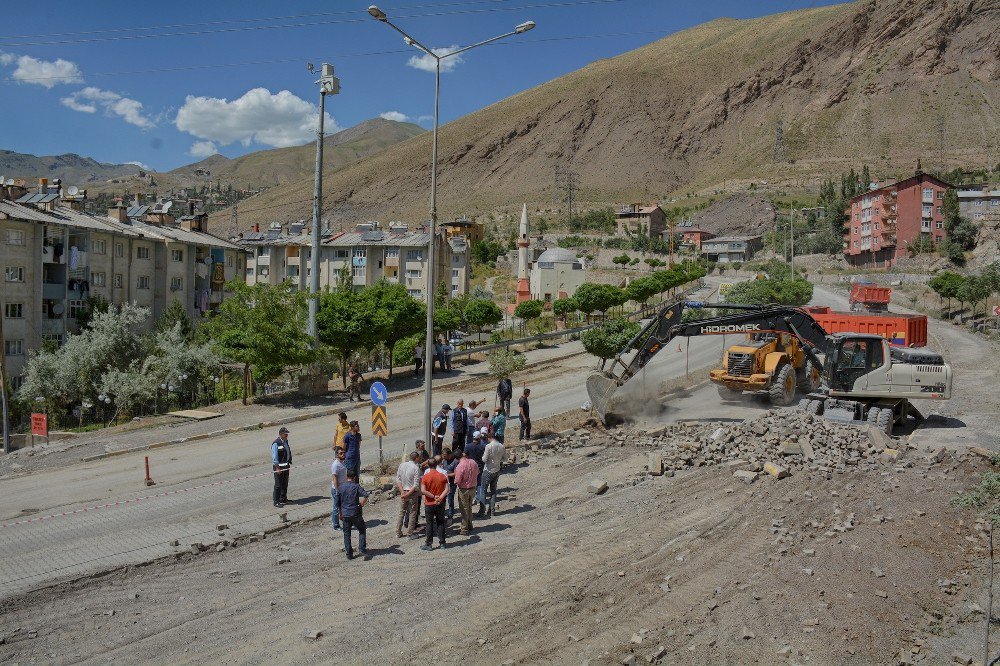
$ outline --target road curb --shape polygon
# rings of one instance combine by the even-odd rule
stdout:
[[[89,462],[181,444],[232,434],[288,424],[332,415],[344,410],[344,406],[338,406],[276,420],[255,423],[243,426],[236,426],[220,430],[183,437],[89,456],[82,458],[81,462]],[[580,350],[547,359],[544,363],[562,360],[587,352]],[[395,396],[402,397],[422,393],[424,387],[419,387],[398,392]],[[473,379],[461,377],[441,385],[443,388]]]

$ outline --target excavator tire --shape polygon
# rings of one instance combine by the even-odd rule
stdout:
[[[811,400],[807,406],[806,409],[807,412],[814,415],[821,415],[822,413],[823,404],[824,404],[822,400]]]
[[[866,418],[867,422],[874,427],[878,427],[878,418],[882,408],[876,407],[871,407],[867,413]]]
[[[792,366],[788,364],[783,364],[776,373],[771,386],[768,391],[770,400],[772,404],[780,406],[786,406],[791,404],[795,397],[796,379],[794,370]]]
[[[741,398],[741,392],[735,391],[730,389],[722,384],[716,384],[717,388],[720,399],[725,400],[735,400]]]
[[[816,390],[820,384],[820,372],[811,359],[807,359],[801,372],[797,378],[797,387],[800,393],[810,393]]]
[[[879,429],[884,431],[887,434],[891,435],[892,433],[894,418],[893,410],[890,408],[882,408],[878,414],[876,424]]]

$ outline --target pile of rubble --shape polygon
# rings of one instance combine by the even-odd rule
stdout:
[[[767,411],[760,416],[740,423],[675,423],[644,431],[630,426],[611,429],[605,434],[585,430],[563,431],[539,444],[540,449],[558,450],[586,445],[601,445],[647,447],[656,450],[650,456],[649,472],[656,474],[709,465],[742,462],[747,464],[736,475],[749,483],[762,471],[781,478],[797,471],[821,473],[841,472],[849,468],[870,467],[899,460],[905,448],[883,432],[871,427],[836,423],[797,409],[781,409]]]

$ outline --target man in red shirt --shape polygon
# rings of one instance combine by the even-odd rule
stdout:
[[[446,521],[445,504],[449,491],[449,483],[446,475],[438,471],[435,465],[429,465],[427,472],[421,477],[421,493],[425,501],[426,539],[425,545],[421,546],[422,550],[432,551],[432,542],[434,534],[438,535],[439,546],[443,549],[446,545],[445,534]]]
[[[459,534],[466,535],[473,530],[472,519],[472,510],[477,488],[477,480],[479,472],[478,465],[471,457],[467,457],[461,451],[456,454],[459,461],[454,473],[455,483],[458,488],[458,500],[462,523]]]

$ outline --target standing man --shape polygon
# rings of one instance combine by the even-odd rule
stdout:
[[[449,482],[449,490],[448,499],[447,518],[449,522],[453,519],[455,511],[455,497],[457,489],[454,473],[459,461],[450,448],[445,448],[443,452],[443,458],[439,470],[446,474]],[[454,453],[461,454],[462,452],[461,448]]]
[[[345,412],[340,412],[338,422],[336,426],[334,444],[334,449],[339,448],[344,448],[343,438],[350,430],[350,426]]]
[[[441,371],[445,371],[444,345],[440,338],[435,343],[435,356],[437,360],[438,366]]]
[[[449,423],[449,415],[452,408],[446,402],[432,420],[432,434],[433,438],[432,445],[432,455],[440,455],[443,447],[443,442]]]
[[[464,399],[458,398],[455,409],[450,414],[449,423],[453,438],[451,448],[455,451],[463,450],[466,444],[466,438],[469,421],[469,415],[468,411],[464,406]]]
[[[414,349],[414,357],[415,363],[414,376],[419,376],[419,374],[423,364],[423,349],[422,345],[418,342]]]
[[[466,535],[472,531],[472,507],[475,497],[477,487],[478,467],[474,460],[460,452],[457,457],[459,461],[455,471],[455,482],[457,489],[459,506],[462,522],[459,533],[461,535]]]
[[[340,507],[340,518],[343,523],[345,551],[348,560],[353,559],[354,555],[352,544],[352,528],[357,528],[359,535],[358,542],[360,555],[367,555],[366,540],[366,527],[361,508],[366,504],[369,492],[357,483],[358,474],[350,469],[347,474],[347,479],[338,492]]]
[[[278,436],[272,443],[272,462],[274,479],[273,498],[274,507],[282,507],[287,501],[287,493],[292,455],[291,447],[288,442],[289,430],[285,427],[280,427]]]
[[[485,448],[483,473],[480,488],[482,497],[479,517],[486,515],[493,518],[498,482],[506,456],[505,446],[494,438]]]
[[[505,430],[507,420],[506,415],[502,409],[498,407],[491,422],[492,425],[493,437],[502,444],[504,442]]]
[[[436,533],[440,548],[446,547],[445,530],[446,521],[444,504],[449,491],[447,477],[431,465],[421,479],[421,492],[425,502],[426,536],[425,543],[420,549],[428,551],[432,550],[432,540]]]
[[[485,442],[484,438],[485,434],[482,429],[475,433],[472,445],[465,450],[466,456],[473,460],[477,466],[477,474],[476,481],[478,486],[481,477],[484,464]]]
[[[345,453],[346,464],[349,471],[354,470],[356,479],[360,473],[361,459],[360,449],[361,437],[359,430],[359,425],[357,420],[350,421],[350,430],[343,438]]]
[[[452,372],[452,356],[454,349],[450,341],[446,340],[443,345],[443,352],[445,363],[445,367],[447,372]]]
[[[525,388],[522,395],[519,399],[519,408],[520,426],[519,441],[529,441],[530,437],[531,427],[529,398],[531,389]]]
[[[419,453],[415,451],[410,454],[408,460],[399,466],[396,477],[396,484],[400,498],[400,509],[396,529],[396,537],[403,537],[402,529],[405,521],[408,529],[407,536],[412,538],[416,525],[420,502],[420,468],[418,463]]]
[[[335,459],[331,466],[332,485],[331,490],[331,495],[333,500],[332,521],[333,529],[337,531],[341,530],[340,517],[340,504],[338,490],[346,483],[347,477],[347,467],[345,463],[345,450],[339,446],[336,450]]]
[[[356,363],[352,363],[348,371],[349,393],[349,400],[353,402],[356,395],[358,401],[361,402],[360,387],[359,389],[360,383],[364,379]]]
[[[505,377],[499,380],[496,393],[499,405],[504,411],[505,416],[510,417],[510,405],[513,389],[511,381],[509,378]]]

